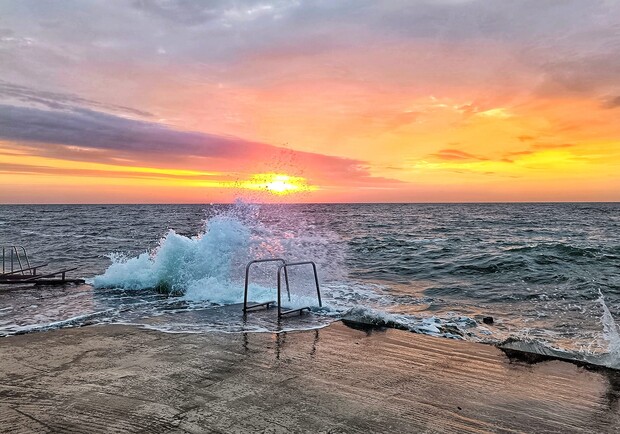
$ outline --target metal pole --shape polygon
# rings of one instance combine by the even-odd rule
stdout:
[[[27,265],[28,268],[30,268],[30,264],[27,252],[25,248],[26,247],[21,246],[22,252],[23,250],[24,255]]]
[[[281,316],[281,270],[282,268],[286,268],[286,265],[283,265],[278,268],[277,275],[277,300],[278,318],[282,317]]]
[[[319,307],[322,307],[322,304],[320,290],[318,277],[316,265],[313,261],[312,264],[311,262],[314,271],[314,275],[317,292],[318,299],[319,303]]]
[[[252,262],[251,262],[247,264],[246,269],[245,278],[244,297],[244,301],[243,310],[244,314],[246,314],[247,308],[248,295],[248,291],[249,281],[248,283],[249,277],[249,269]]]
[[[284,267],[284,271],[286,287],[287,291],[288,300],[289,302],[291,301],[290,290],[288,275],[287,267]]]
[[[17,246],[14,247],[16,255],[16,256],[20,270],[24,270],[23,269],[23,266],[21,260]],[[22,271],[22,275],[24,274],[23,271]],[[25,252],[25,249],[24,250]]]

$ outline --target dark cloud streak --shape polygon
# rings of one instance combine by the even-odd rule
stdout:
[[[178,131],[156,123],[129,119],[118,116],[83,108],[74,108],[70,110],[43,110],[38,108],[0,105],[0,139],[18,142],[59,144],[106,150],[161,153],[180,153],[187,156],[229,157],[255,151],[265,146],[229,137],[193,132]]]
[[[76,161],[104,162],[108,164],[169,166],[175,163],[184,168],[207,171],[254,173],[258,170],[278,170],[272,166],[283,153],[289,153],[297,163],[283,167],[283,171],[296,170],[295,166],[303,167],[304,175],[321,180],[346,185],[398,185],[400,181],[372,176],[366,164],[362,161],[301,151],[287,150],[272,145],[245,140],[241,138],[190,131],[180,131],[158,123],[132,119],[83,108],[74,107],[70,110],[48,110],[4,104],[0,106],[0,140],[12,142],[29,155],[38,155]]]
[[[92,100],[64,93],[52,92],[35,89],[15,84],[0,80],[0,99],[13,99],[22,103],[39,105],[51,109],[73,109],[78,106],[124,113],[141,117],[149,118],[153,116],[151,113],[124,106],[105,104]]]

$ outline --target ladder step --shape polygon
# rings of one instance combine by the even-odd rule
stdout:
[[[310,311],[310,307],[301,307],[303,308],[294,309],[283,311],[279,314],[282,316],[287,315],[294,313],[298,313],[297,312],[301,315],[304,310],[306,310]]]
[[[265,307],[268,309],[268,307],[269,309],[271,304],[275,304],[275,301],[266,301],[268,302],[259,303],[251,305],[247,305],[245,308],[245,311],[247,311],[251,309],[259,308],[264,306]]]

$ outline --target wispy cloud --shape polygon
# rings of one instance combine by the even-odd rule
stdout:
[[[605,108],[614,109],[620,107],[620,96],[614,96],[616,97],[609,98],[605,100],[603,105]]]
[[[478,161],[484,161],[489,159],[487,158],[475,155],[470,153],[455,149],[443,149],[435,153],[430,156],[440,160],[451,161],[469,161],[473,160]]]
[[[531,155],[544,151],[571,148],[576,146],[575,144],[567,143],[534,143],[527,149],[507,152],[505,155],[507,159],[511,161],[512,157]]]

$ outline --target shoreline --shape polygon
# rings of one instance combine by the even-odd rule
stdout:
[[[132,326],[100,325],[17,335],[0,340],[0,431],[43,431],[194,432],[487,432],[528,431],[550,432],[615,432],[620,426],[620,382],[613,372],[585,369],[564,361],[550,360],[532,364],[511,361],[500,349],[490,345],[428,336],[394,329],[355,329],[339,321],[321,329],[276,333],[241,333],[171,334]]]

